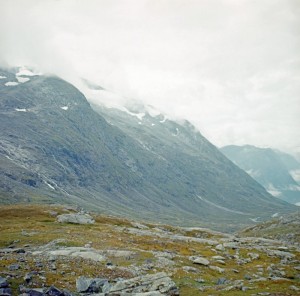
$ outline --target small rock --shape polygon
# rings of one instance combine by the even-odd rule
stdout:
[[[80,277],[76,280],[76,284],[77,292],[82,293],[108,293],[110,288],[110,284],[109,284],[107,279],[96,278],[92,278]]]
[[[224,273],[225,270],[224,269],[217,266],[210,266],[208,267],[212,270],[214,270],[220,273]]]
[[[10,288],[0,288],[0,296],[11,296],[12,294],[12,292]]]
[[[215,260],[225,260],[226,258],[222,256],[216,255],[218,256],[213,256],[212,259]]]
[[[29,283],[32,279],[32,273],[26,273],[24,277],[24,281],[27,283]]]
[[[219,251],[224,251],[225,249],[223,245],[221,244],[219,244],[214,248]]]
[[[202,257],[191,256],[189,259],[195,264],[199,264],[201,265],[208,266],[210,262],[206,259]]]
[[[246,254],[253,260],[256,260],[260,258],[259,254],[255,253],[250,253]]]
[[[9,265],[8,269],[11,271],[14,271],[20,269],[20,265],[18,264],[13,264]]]
[[[247,274],[243,277],[247,280],[251,280],[253,278],[249,275]]]
[[[198,278],[194,280],[197,282],[200,283],[205,283],[205,280],[202,278]]]
[[[62,291],[57,288],[53,286],[52,286],[47,290],[46,290],[45,294],[51,296],[62,296],[65,294]]]
[[[183,266],[182,268],[185,272],[189,272],[198,273],[199,272],[197,268],[188,266]]]
[[[0,277],[0,288],[7,288],[8,287],[8,283],[6,279],[7,278]]]
[[[216,283],[216,285],[222,285],[226,284],[227,280],[226,278],[219,278]]]
[[[295,286],[296,285],[292,285],[288,287],[290,288],[288,289],[295,291],[300,291],[300,288]]]

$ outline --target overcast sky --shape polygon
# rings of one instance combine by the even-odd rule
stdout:
[[[300,0],[118,0],[25,0],[0,0],[0,64],[5,65],[31,65],[42,71],[55,73],[70,81],[77,83],[77,77],[84,77],[128,99],[141,100],[176,118],[186,118],[198,127],[202,134],[217,146],[251,144],[263,147],[274,147],[300,156],[300,27]]]

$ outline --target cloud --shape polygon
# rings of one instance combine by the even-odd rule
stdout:
[[[218,146],[229,144],[249,144],[274,147],[300,155],[299,137],[300,91],[300,59],[299,55],[300,5],[298,0],[238,0],[169,0],[161,1],[149,0],[103,1],[50,0],[0,1],[1,26],[0,31],[0,61],[11,65],[24,64],[36,66],[42,71],[55,73],[79,86],[79,77],[84,77],[120,94],[124,97],[142,100],[177,118],[187,118],[196,125],[205,136]]]

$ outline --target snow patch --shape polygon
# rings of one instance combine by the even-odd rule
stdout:
[[[68,110],[69,107],[67,106],[61,106],[63,107],[59,107],[64,110]]]
[[[27,109],[23,108],[15,108],[15,111],[20,112],[27,112]]]
[[[255,170],[251,169],[250,170],[246,170],[247,174],[249,174],[252,178],[256,179],[254,178],[261,176],[261,172],[259,170]]]
[[[55,190],[55,187],[54,187],[50,184],[48,182],[44,181],[46,185],[52,189],[53,190]]]
[[[7,82],[6,81],[5,86],[15,86],[19,84],[18,82]]]
[[[128,114],[132,116],[134,116],[138,118],[140,120],[142,120],[145,115],[145,113],[135,113],[130,111],[126,108],[124,106],[124,111]]]
[[[16,73],[16,76],[32,76],[43,75],[40,73],[35,73],[30,70],[29,70],[24,66],[22,67],[20,67],[18,73]]]
[[[167,120],[167,117],[164,117],[164,119],[158,122],[163,123]]]
[[[151,126],[155,126],[154,122],[153,124],[152,122]]]
[[[138,122],[139,125],[143,124],[141,123],[143,122]]]
[[[275,213],[270,217],[275,218],[279,216],[279,213]]]
[[[289,172],[292,177],[296,182],[300,183],[300,169],[296,169],[298,170],[293,170],[289,171]]]
[[[24,83],[29,81],[30,79],[31,78],[23,77],[16,76],[17,79],[19,83]]]
[[[257,218],[248,218],[253,222],[257,223],[260,221],[258,221],[260,217],[255,217]]]
[[[178,136],[179,132],[179,130],[180,129],[176,128],[176,135],[175,133],[171,134],[174,136]]]
[[[6,79],[8,77],[2,76],[0,74],[0,79]]]
[[[300,206],[300,202],[298,202],[294,205],[299,206]]]
[[[266,188],[267,192],[274,196],[275,197],[277,197],[281,195],[283,193],[276,188],[274,186],[272,183],[269,183],[268,187]]]

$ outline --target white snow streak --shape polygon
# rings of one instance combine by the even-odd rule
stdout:
[[[5,86],[15,86],[19,84],[18,82],[7,82],[6,81]]]

